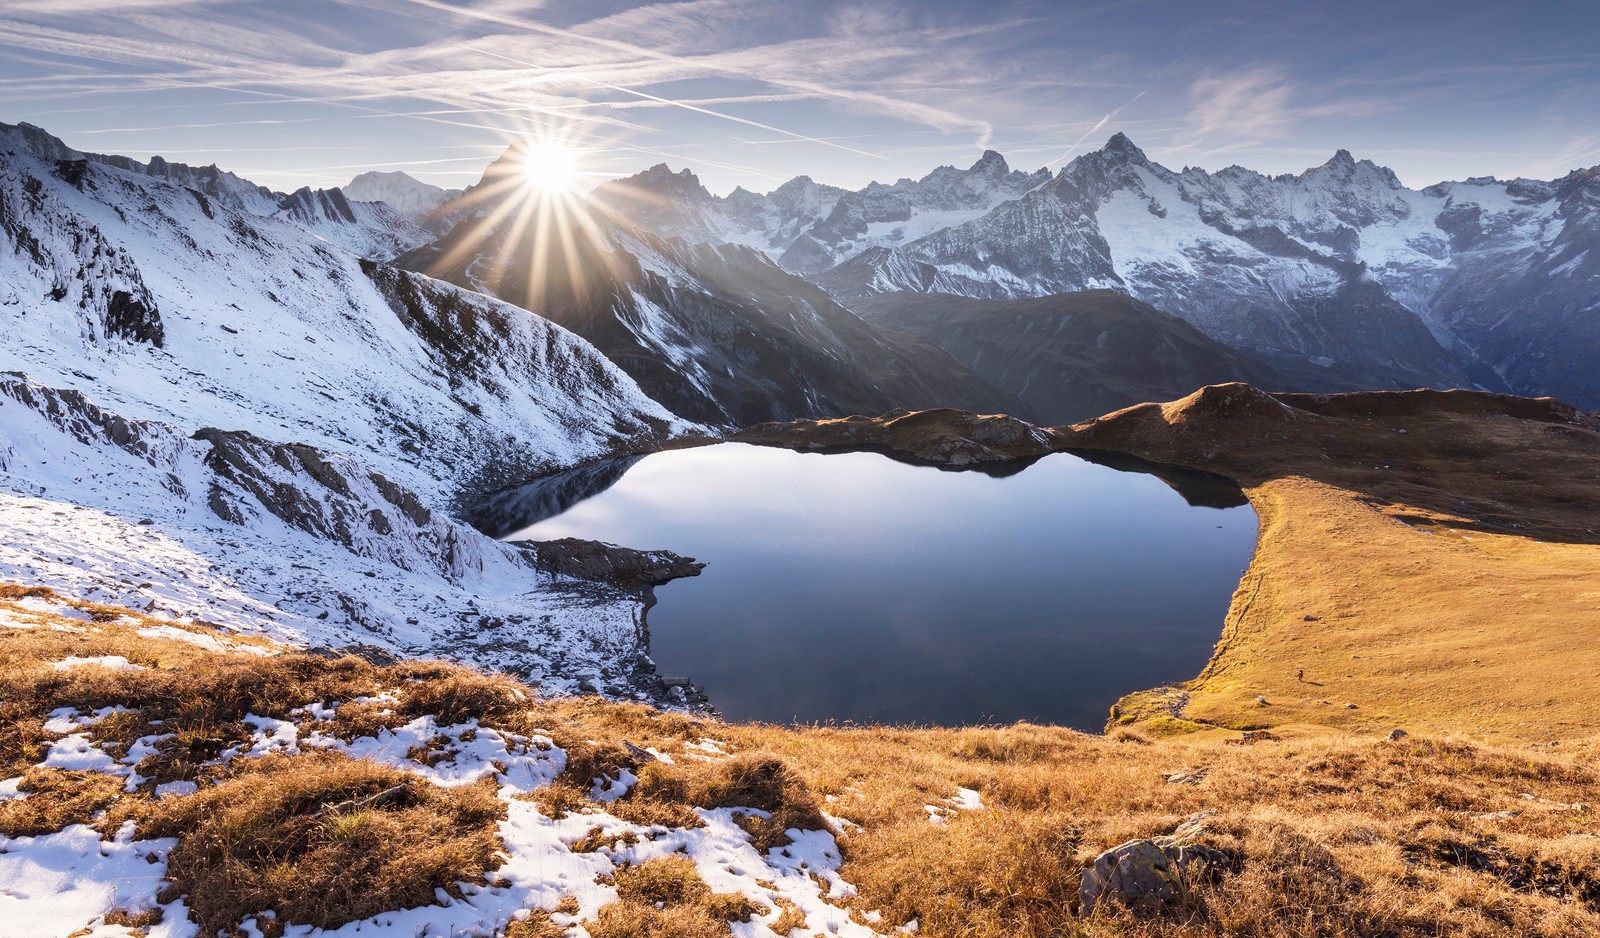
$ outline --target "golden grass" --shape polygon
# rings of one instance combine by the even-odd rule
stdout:
[[[86,824],[119,799],[123,791],[123,780],[103,773],[31,767],[23,774],[19,789],[28,797],[0,802],[0,836],[19,837],[51,833],[73,824]]]
[[[754,915],[767,913],[767,908],[740,894],[713,893],[700,877],[693,862],[685,856],[670,856],[619,869],[613,878],[620,900],[602,909],[599,920],[587,928],[593,938],[628,938],[632,936],[727,936],[732,934],[729,921],[747,921]]]
[[[647,824],[690,826],[697,808],[740,807],[773,813],[774,820],[746,819],[758,847],[784,850],[784,829],[823,827],[822,811],[853,823],[841,839],[844,877],[860,889],[848,908],[882,913],[881,930],[916,919],[924,935],[939,936],[1499,936],[1600,934],[1600,792],[1600,740],[1543,748],[1509,747],[1420,732],[1395,741],[1283,732],[1230,746],[1206,731],[1168,740],[1135,730],[1103,737],[1029,724],[955,729],[788,727],[712,722],[594,699],[541,699],[511,680],[429,662],[392,665],[290,653],[266,659],[206,652],[185,643],[129,636],[139,623],[110,619],[75,632],[0,629],[0,697],[6,712],[5,775],[27,774],[30,796],[0,808],[6,833],[43,832],[79,821],[110,831],[131,818],[142,836],[177,836],[168,875],[207,929],[231,927],[248,914],[272,907],[283,920],[331,926],[389,908],[432,901],[434,889],[482,879],[493,861],[500,804],[485,785],[450,792],[389,769],[330,754],[250,760],[204,770],[198,764],[243,735],[242,714],[281,715],[300,705],[391,691],[400,702],[379,707],[340,706],[345,732],[406,720],[434,705],[514,732],[547,734],[569,753],[568,769],[552,788],[533,794],[545,812],[603,809],[588,796],[594,778],[628,768],[641,778],[631,793],[603,810]],[[1201,839],[1235,857],[1233,870],[1167,917],[1142,917],[1108,904],[1086,919],[1077,913],[1078,876],[1097,854],[1128,839],[1159,835],[1203,809],[1216,811]],[[777,912],[779,934],[804,924],[798,910],[712,893],[683,857],[618,870],[619,900],[585,925],[593,936],[729,934],[728,922]],[[197,795],[160,799],[120,790],[122,780],[33,768],[52,737],[41,727],[52,708],[115,705],[136,711],[107,718],[88,731],[110,752],[159,727],[178,735],[137,770],[198,781]],[[65,655],[119,654],[161,665],[133,672],[48,667]],[[511,934],[544,938],[563,932],[545,912],[533,911]],[[978,790],[986,808],[961,812],[947,804],[958,786]],[[404,797],[365,807],[362,798],[398,786]],[[645,759],[629,744],[668,753],[673,764]],[[576,847],[601,851],[611,845],[597,834]],[[690,747],[710,736],[727,756]],[[926,804],[942,811],[945,825],[930,824]]]
[[[284,920],[328,929],[387,910],[431,904],[437,889],[455,890],[455,883],[481,881],[499,846],[494,827],[505,812],[490,783],[445,790],[393,769],[327,752],[288,757],[275,756],[237,762],[224,779],[190,796],[146,801],[133,810],[141,836],[181,838],[169,858],[167,875],[206,933],[232,928],[246,917],[273,910]],[[398,787],[401,795],[374,802],[372,797]]]

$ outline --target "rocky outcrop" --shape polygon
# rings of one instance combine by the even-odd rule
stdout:
[[[880,417],[851,416],[847,418],[760,424],[731,435],[732,441],[810,451],[874,451],[907,461],[951,469],[984,468],[993,471],[1015,471],[1056,449],[1053,432],[1008,415],[979,415],[947,408],[912,412],[895,410]]]
[[[639,550],[585,539],[563,538],[558,540],[513,542],[533,556],[537,568],[544,572],[589,581],[605,582],[626,589],[643,589],[664,584],[678,578],[698,576],[705,564],[666,550]]]
[[[1197,887],[1218,878],[1230,868],[1232,859],[1228,853],[1198,842],[1197,838],[1205,832],[1205,818],[1214,812],[1204,812],[1189,819],[1170,836],[1129,841],[1102,853],[1082,875],[1079,891],[1080,914],[1088,916],[1102,903],[1115,903],[1140,914],[1153,915],[1174,912],[1193,903]]]
[[[31,280],[41,284],[46,301],[76,310],[81,335],[87,344],[105,346],[121,341],[163,347],[166,330],[155,299],[145,283],[142,271],[126,250],[115,245],[96,224],[77,214],[52,194],[45,178],[0,160],[0,252],[9,247],[10,262],[25,269],[0,279],[0,308],[26,316],[22,298],[14,290]],[[54,176],[77,189],[94,186],[93,169],[84,161],[58,163]]]
[[[1149,461],[1219,473],[1249,487],[1293,474],[1364,492],[1377,501],[1439,511],[1508,532],[1600,542],[1600,520],[1577,508],[1593,499],[1581,467],[1600,457],[1600,419],[1557,400],[1461,390],[1324,394],[1268,393],[1242,383],[1209,386],[1174,402],[1143,404],[1054,431],[1062,447],[1127,453]]]

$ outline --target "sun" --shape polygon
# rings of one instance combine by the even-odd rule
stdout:
[[[528,145],[522,159],[521,166],[527,183],[536,189],[551,193],[567,193],[575,190],[579,175],[575,153],[572,149],[561,143],[553,141],[540,141]]]

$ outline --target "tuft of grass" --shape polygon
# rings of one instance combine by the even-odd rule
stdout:
[[[504,814],[490,784],[443,790],[402,772],[332,752],[251,760],[233,767],[226,778],[188,797],[148,801],[135,810],[141,836],[181,838],[169,857],[168,877],[188,899],[192,915],[207,934],[232,927],[245,917],[275,910],[279,920],[328,929],[390,909],[416,907],[434,902],[436,889],[455,890],[457,882],[481,882],[497,851],[496,823]],[[374,801],[372,796],[401,788],[400,796]]]
[[[690,806],[702,808],[750,808],[768,813],[768,817],[747,816],[740,820],[759,851],[789,844],[789,829],[816,830],[828,827],[816,799],[804,782],[782,759],[770,753],[740,753],[724,760],[690,765],[667,765],[655,762],[645,767],[631,793],[620,803]]]
[[[0,836],[11,837],[35,836],[57,832],[72,824],[88,824],[123,795],[122,778],[95,772],[31,766],[23,775],[18,787],[25,797],[0,802]]]
[[[747,921],[756,914],[764,914],[769,909],[740,894],[713,893],[699,875],[693,862],[685,856],[674,855],[619,869],[613,876],[619,900],[601,909],[597,922],[587,926],[593,938],[621,938],[625,936],[698,936],[731,935],[730,921]]]

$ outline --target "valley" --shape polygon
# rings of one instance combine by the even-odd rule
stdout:
[[[0,136],[0,935],[785,935],[1574,935],[1600,929],[1592,696],[1600,690],[1600,383],[1598,172],[1406,187],[1393,171],[1344,151],[1299,175],[1162,167],[1122,133],[1052,169],[1018,170],[992,149],[973,164],[851,189],[804,177],[720,197],[668,163],[576,193],[530,183],[528,143],[515,140],[461,188],[365,167],[348,185],[274,191],[221,168],[85,152],[22,122]]]

